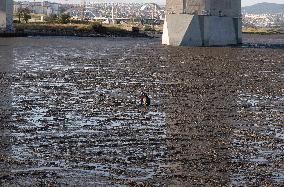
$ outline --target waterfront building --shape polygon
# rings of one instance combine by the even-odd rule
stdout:
[[[28,8],[32,13],[36,14],[53,15],[51,14],[59,15],[61,10],[61,4],[57,3],[54,3],[46,1],[40,2],[30,2],[24,1],[26,2],[15,2],[14,5],[14,12],[17,13],[20,8]]]

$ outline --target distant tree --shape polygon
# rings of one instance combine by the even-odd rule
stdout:
[[[31,19],[31,16],[29,12],[24,12],[23,17],[24,20],[27,24],[28,22],[28,20]]]
[[[18,17],[18,21],[20,24],[21,20],[21,19],[23,15],[23,8],[19,8],[16,14],[16,16]]]
[[[21,18],[23,18],[23,19],[27,24],[28,22],[28,20],[31,19],[31,14],[29,13],[31,13],[29,9],[27,8],[20,8],[17,13],[18,21],[21,22]]]
[[[53,14],[49,16],[46,18],[46,21],[50,23],[54,23],[58,22],[58,16],[55,14]]]
[[[60,15],[59,19],[59,23],[64,24],[66,24],[70,22],[70,18],[71,18],[69,14],[64,13]]]
[[[60,14],[62,14],[68,10],[66,7],[61,7],[60,10]]]

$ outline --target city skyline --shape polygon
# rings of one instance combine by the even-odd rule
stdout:
[[[150,3],[165,4],[166,0],[86,0],[86,2],[107,2],[112,3],[110,2],[118,3],[116,2],[129,3]],[[249,6],[255,4],[264,2],[273,3],[284,4],[284,0],[242,0],[242,6]],[[48,0],[52,2],[65,3],[79,3],[82,1],[80,0]],[[24,0],[17,0],[20,1],[26,1]],[[38,0],[41,1],[43,0]]]

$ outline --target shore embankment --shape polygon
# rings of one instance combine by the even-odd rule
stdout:
[[[138,27],[127,26],[115,25],[104,25],[97,23],[91,24],[15,24],[14,32],[0,32],[0,37],[14,37],[37,36],[68,36],[89,37],[150,37],[149,32],[146,31]]]
[[[89,37],[151,37],[163,34],[162,33],[162,25],[158,26],[146,25],[134,26],[127,24],[102,24],[98,22],[90,23],[83,23],[76,24],[72,23],[73,24],[36,23],[16,23],[14,26],[14,32],[0,32],[0,37],[15,37],[38,36],[66,36]],[[243,28],[243,34],[258,35],[283,35],[284,31],[280,29],[274,28]]]

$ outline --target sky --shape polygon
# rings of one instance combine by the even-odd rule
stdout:
[[[165,4],[166,0],[86,0],[86,2],[133,2],[148,3],[153,2],[159,4]],[[258,3],[264,2],[275,3],[284,4],[284,0],[242,0],[242,6],[247,6],[252,5]],[[48,0],[52,2],[69,3],[78,3],[82,1],[80,0]],[[40,0],[34,0],[37,1],[42,1]]]

